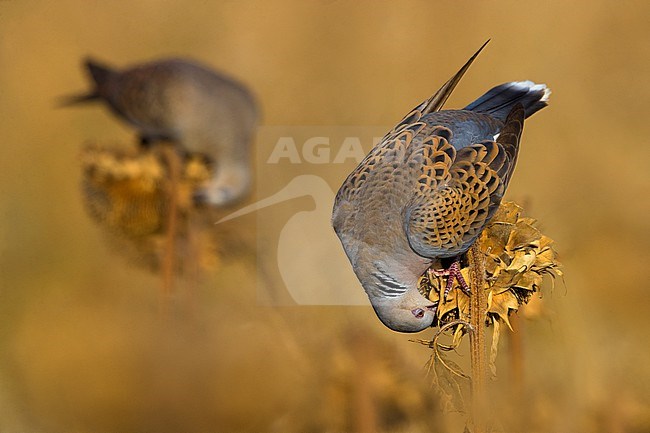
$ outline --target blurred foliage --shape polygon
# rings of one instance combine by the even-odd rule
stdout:
[[[553,91],[549,107],[526,122],[523,143],[508,195],[541,221],[542,230],[560,245],[567,287],[544,298],[542,316],[533,321],[524,320],[537,295],[510,320],[517,333],[504,332],[493,400],[513,420],[525,414],[525,425],[509,430],[530,432],[639,433],[650,431],[650,329],[650,253],[649,148],[650,52],[647,2],[594,0],[537,2],[362,1],[125,1],[102,2],[25,0],[0,2],[0,58],[2,149],[0,175],[0,430],[4,432],[199,432],[218,431],[287,433],[351,428],[364,433],[352,420],[358,409],[343,398],[336,404],[320,404],[324,395],[341,395],[361,369],[380,370],[398,385],[384,387],[382,378],[366,392],[382,400],[430,402],[432,391],[421,367],[431,350],[408,342],[404,335],[388,333],[369,307],[273,307],[257,305],[259,286],[256,258],[248,252],[194,286],[194,311],[177,308],[168,324],[161,324],[155,308],[160,278],[138,269],[106,249],[106,238],[133,244],[129,238],[90,219],[80,196],[79,144],[91,138],[102,143],[132,141],[132,131],[108,116],[104,108],[53,109],[57,97],[84,89],[87,79],[79,62],[88,54],[118,67],[171,54],[193,57],[250,83],[262,105],[265,125],[380,125],[385,131],[440,86],[487,37],[493,39],[449,100],[447,107],[461,107],[498,82],[528,79],[546,83]],[[264,139],[256,144],[258,182],[278,190],[297,174],[321,174],[335,191],[355,164],[296,164],[281,173],[265,162],[275,143]],[[407,417],[413,425],[435,422],[435,431],[458,433],[463,429],[435,409],[416,402]],[[255,217],[232,221],[224,230],[236,248],[243,236],[272,248],[274,239],[257,237]],[[339,367],[337,359],[351,359],[359,343],[345,340],[360,328],[367,339],[383,341],[367,362]],[[512,337],[521,336],[522,393],[510,398]],[[267,211],[260,223],[280,230],[291,214]],[[395,424],[376,423],[379,431],[418,431],[406,421]],[[156,232],[161,226],[154,220],[137,230]],[[313,231],[335,237],[327,226]],[[458,369],[466,369],[466,357],[458,357]],[[296,206],[314,206],[306,198]],[[349,267],[335,272],[353,274]]]
[[[168,206],[166,198],[166,185],[169,177],[157,145],[147,149],[140,147],[129,150],[89,145],[82,150],[81,161],[84,175],[82,183],[86,207],[95,220],[111,229],[130,237],[144,236],[162,232]],[[189,157],[183,164],[182,176],[179,183],[176,187],[178,204],[181,214],[186,215],[193,209],[192,195],[201,183],[209,179],[210,171],[206,164],[198,157]]]
[[[212,222],[201,216],[209,213],[209,208],[196,206],[193,200],[194,193],[211,177],[211,168],[203,157],[196,155],[183,156],[170,146],[169,152],[163,152],[169,144],[159,144],[148,147],[100,146],[95,143],[84,147],[81,154],[83,199],[87,210],[93,218],[106,232],[110,243],[115,245],[114,250],[126,254],[136,263],[145,264],[153,270],[160,269],[167,243],[169,215],[172,198],[179,216],[179,226],[175,228],[175,256],[181,258],[178,268],[181,272],[189,265],[197,265],[204,270],[215,270],[219,261],[219,240],[212,227]],[[169,164],[181,161],[182,167],[180,177],[172,186],[169,172]],[[168,161],[165,155],[172,155],[177,161]]]

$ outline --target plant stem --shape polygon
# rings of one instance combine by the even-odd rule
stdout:
[[[486,330],[485,323],[487,304],[485,289],[485,279],[484,256],[480,249],[478,243],[474,243],[468,252],[471,291],[469,309],[471,327],[470,338],[470,353],[472,384],[471,388],[472,394],[472,406],[471,417],[473,428],[472,433],[487,433],[486,410],[486,391],[488,366],[486,352]]]
[[[168,170],[167,186],[166,190],[167,196],[167,214],[166,237],[164,255],[162,263],[162,283],[160,297],[160,313],[165,319],[169,313],[169,306],[173,290],[176,266],[176,240],[178,228],[178,205],[177,201],[178,193],[177,189],[180,179],[180,162],[179,157],[173,145],[162,144],[162,154]]]
[[[353,354],[355,358],[356,364],[354,387],[354,394],[352,403],[354,408],[354,421],[356,433],[374,433],[379,430],[377,416],[378,414],[374,399],[374,395],[371,382],[371,376],[368,371],[373,362],[372,344],[368,341],[368,337],[356,332],[353,336]]]
[[[524,356],[523,343],[525,330],[522,321],[517,314],[512,314],[509,319],[513,331],[508,333],[510,341],[509,349],[510,369],[511,379],[510,377],[511,391],[510,396],[512,408],[516,408],[513,420],[519,431],[524,425],[526,412],[525,407],[522,403],[524,399]]]

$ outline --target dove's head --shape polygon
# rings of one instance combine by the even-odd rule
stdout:
[[[437,304],[435,304],[421,295],[416,289],[413,288],[408,290],[403,294],[397,297],[383,297],[370,300],[378,317],[384,325],[395,331],[410,333],[421,331],[433,325],[436,315]]]
[[[216,175],[194,195],[195,202],[202,204],[204,203],[219,207],[231,205],[235,203],[246,196],[250,190],[251,178],[250,167],[246,163],[228,163],[221,161],[216,163],[215,171]]]

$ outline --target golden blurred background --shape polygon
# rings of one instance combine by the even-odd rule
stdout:
[[[493,38],[446,106],[461,107],[497,83],[526,79],[546,83],[553,91],[549,107],[527,121],[523,145],[508,197],[525,205],[560,251],[567,282],[544,294],[544,314],[535,321],[522,322],[525,432],[650,432],[649,290],[650,136],[650,4],[645,2],[565,1],[534,2],[378,1],[54,1],[0,0],[0,114],[3,146],[0,161],[0,432],[386,432],[463,431],[457,414],[442,414],[423,367],[431,351],[385,329],[369,307],[262,305],[258,302],[255,247],[192,285],[179,283],[175,312],[165,321],[158,314],[159,277],[129,263],[107,244],[106,237],[88,216],[81,201],[79,152],[85,141],[135,143],[133,132],[99,107],[55,109],[56,98],[89,88],[80,60],[88,54],[117,67],[174,54],[191,57],[238,77],[255,91],[263,110],[262,127],[302,125],[392,125],[446,81],[486,39]],[[263,219],[243,218],[230,229],[253,241],[260,221],[279,230],[290,214],[268,211]],[[508,345],[504,340],[496,388],[508,389]],[[354,165],[325,166],[334,191]],[[266,155],[273,144],[258,138],[259,153]],[[324,237],[334,236],[329,227],[314,227]],[[298,163],[292,176],[313,169]],[[348,267],[330,272],[350,274]]]

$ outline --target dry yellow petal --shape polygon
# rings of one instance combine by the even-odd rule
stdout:
[[[541,285],[543,280],[542,276],[536,272],[532,271],[523,273],[513,287],[526,290],[533,291],[537,291]]]
[[[532,250],[524,251],[526,250],[518,250],[514,252],[513,259],[508,267],[506,268],[508,271],[525,272],[530,269],[535,262],[536,256],[535,252]]]
[[[511,291],[507,291],[500,294],[488,297],[488,313],[492,313],[498,315],[508,326],[512,330],[511,326],[508,319],[509,311],[518,309],[519,303],[515,295]]]
[[[514,224],[503,222],[495,221],[484,229],[479,242],[483,251],[488,251],[492,254],[500,254],[503,252],[508,241]]]
[[[509,240],[506,246],[506,250],[510,251],[531,246],[538,246],[541,233],[535,228],[521,221],[520,221],[515,224]]]
[[[514,224],[519,218],[522,208],[515,203],[510,201],[503,201],[500,206],[496,212],[492,220],[500,222],[506,222]]]
[[[554,242],[552,239],[544,235],[542,235],[540,239],[540,243],[539,248],[541,250],[545,250],[546,248],[551,246]]]
[[[554,265],[556,260],[556,255],[552,248],[548,247],[539,253],[538,254],[534,266],[538,269],[543,269]]]

